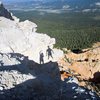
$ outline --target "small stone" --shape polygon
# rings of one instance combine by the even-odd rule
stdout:
[[[76,96],[74,96],[74,99],[78,97]]]
[[[0,87],[1,92],[3,89],[3,87]]]

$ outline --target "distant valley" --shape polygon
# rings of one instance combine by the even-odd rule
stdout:
[[[27,0],[20,0],[20,2],[15,0],[3,0],[6,7],[7,8],[16,16],[23,20],[30,19],[28,20],[35,22],[38,26],[38,30],[36,31],[40,32],[45,33],[51,36],[52,37],[56,38],[56,40],[57,44],[55,46],[59,48],[63,48],[67,47],[69,49],[81,49],[89,47],[94,43],[100,41],[100,1],[98,0]]]

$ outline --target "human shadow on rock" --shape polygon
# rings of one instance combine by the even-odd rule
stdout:
[[[14,59],[12,58],[16,59],[16,61],[20,62],[20,64],[5,66],[0,66],[0,71],[4,71],[9,72],[13,70],[14,72],[14,70],[20,72],[20,74],[28,74],[26,75],[30,74],[34,77],[35,77],[34,79],[30,79],[22,83],[17,85],[16,83],[15,87],[7,90],[3,89],[4,90],[0,91],[0,100],[5,100],[7,97],[7,100],[31,100],[31,97],[34,100],[36,96],[37,100],[39,97],[40,96],[42,96],[42,98],[46,97],[45,98],[49,96],[49,97],[53,95],[57,95],[56,94],[58,91],[60,87],[61,77],[60,78],[60,73],[57,62],[50,62],[43,64],[42,65],[37,63],[33,61],[28,59],[28,57],[18,53],[11,53],[8,55],[10,55],[9,59]],[[45,100],[44,98],[43,100]]]
[[[19,60],[20,64],[11,66],[2,66],[0,67],[0,71],[11,71],[13,70],[18,71],[22,74],[30,74],[34,77],[35,77],[34,79],[30,79],[20,84],[14,86],[16,87],[6,90],[4,89],[0,91],[0,100],[80,100],[91,99],[91,95],[89,94],[90,90],[85,89],[82,87],[80,88],[84,89],[85,92],[81,92],[79,87],[78,84],[77,84],[73,82],[72,83],[72,79],[68,78],[63,81],[62,82],[60,72],[57,62],[51,62],[51,61],[47,63],[43,64],[39,64],[33,61],[28,59],[28,57],[18,53],[10,53],[10,58],[15,58],[18,62]],[[99,100],[98,97],[99,96],[96,96],[96,100]],[[68,81],[70,81],[71,79],[71,82]]]

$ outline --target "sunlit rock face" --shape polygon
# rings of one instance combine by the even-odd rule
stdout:
[[[36,32],[37,28],[37,25],[34,23],[28,20],[22,21],[24,22],[19,22],[20,19],[19,19],[5,9],[2,3],[0,1],[0,17],[1,15],[0,20],[0,52],[5,53],[10,53],[14,52],[15,53],[19,53],[24,54],[24,55],[29,57],[31,59],[39,63],[39,59],[40,55],[39,53],[42,51],[44,54],[44,61],[45,63],[49,61],[47,55],[46,57],[46,52],[48,45],[52,49],[54,45],[56,42],[54,38],[52,38],[45,34],[40,34]],[[53,57],[55,59],[51,59],[52,61],[56,61],[61,57],[63,56],[63,52],[61,50],[53,49],[54,52]]]
[[[88,80],[94,78],[95,78],[97,82],[98,80],[98,75],[94,75],[97,73],[99,73],[100,75],[100,66],[99,68],[100,64],[100,42],[96,43],[93,45],[93,47],[85,49],[84,49],[82,53],[77,54],[69,51],[66,55],[66,60],[64,61],[63,59],[60,63],[64,66],[64,68],[71,68],[69,69],[73,70],[81,75],[81,78],[84,79]],[[67,64],[67,67],[66,66]],[[97,76],[97,79],[96,78]],[[99,79],[100,81],[100,78]]]
[[[43,51],[44,55],[45,55],[44,60],[45,58],[45,62],[49,62],[48,61],[46,54],[46,50],[49,45],[52,49],[53,47],[53,46],[56,42],[54,38],[52,38],[45,34],[40,34],[36,32],[37,28],[37,25],[36,24],[31,22],[27,20],[23,22],[14,21],[7,19],[3,17],[0,17],[0,52],[7,53],[14,52],[23,54],[27,56],[31,59],[32,59],[37,62],[39,62],[39,52],[42,51]],[[55,61],[61,57],[63,56],[63,52],[60,50],[54,49],[54,55],[53,53],[54,58],[53,60]]]
[[[35,23],[34,23],[28,20],[27,20],[23,22],[18,23],[20,24],[19,25],[22,30],[27,32],[28,33],[32,32],[36,32],[37,28],[36,30],[37,26]]]

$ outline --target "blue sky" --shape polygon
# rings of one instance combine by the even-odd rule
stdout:
[[[5,2],[9,2],[16,1],[18,2],[23,1],[33,1],[31,0],[1,0],[1,1]]]
[[[33,1],[46,1],[44,2],[51,1],[55,1],[53,0],[0,0],[1,1],[5,3],[14,2],[23,2],[21,1],[25,2],[28,1],[26,2]],[[59,0],[57,0],[59,1],[61,1]],[[61,0],[62,1],[64,0]]]
[[[11,1],[18,1],[16,2],[25,1],[35,1],[33,0],[0,0],[2,1],[6,1],[4,2]],[[45,0],[34,0],[37,1],[47,1]],[[48,0],[51,1],[53,0]]]
[[[3,1],[20,1],[18,2],[23,1],[48,1],[46,0],[0,0]],[[52,0],[47,0],[50,1],[54,1]]]
[[[0,0],[3,1],[19,1],[17,0]],[[21,1],[30,1],[28,0],[18,0]]]

